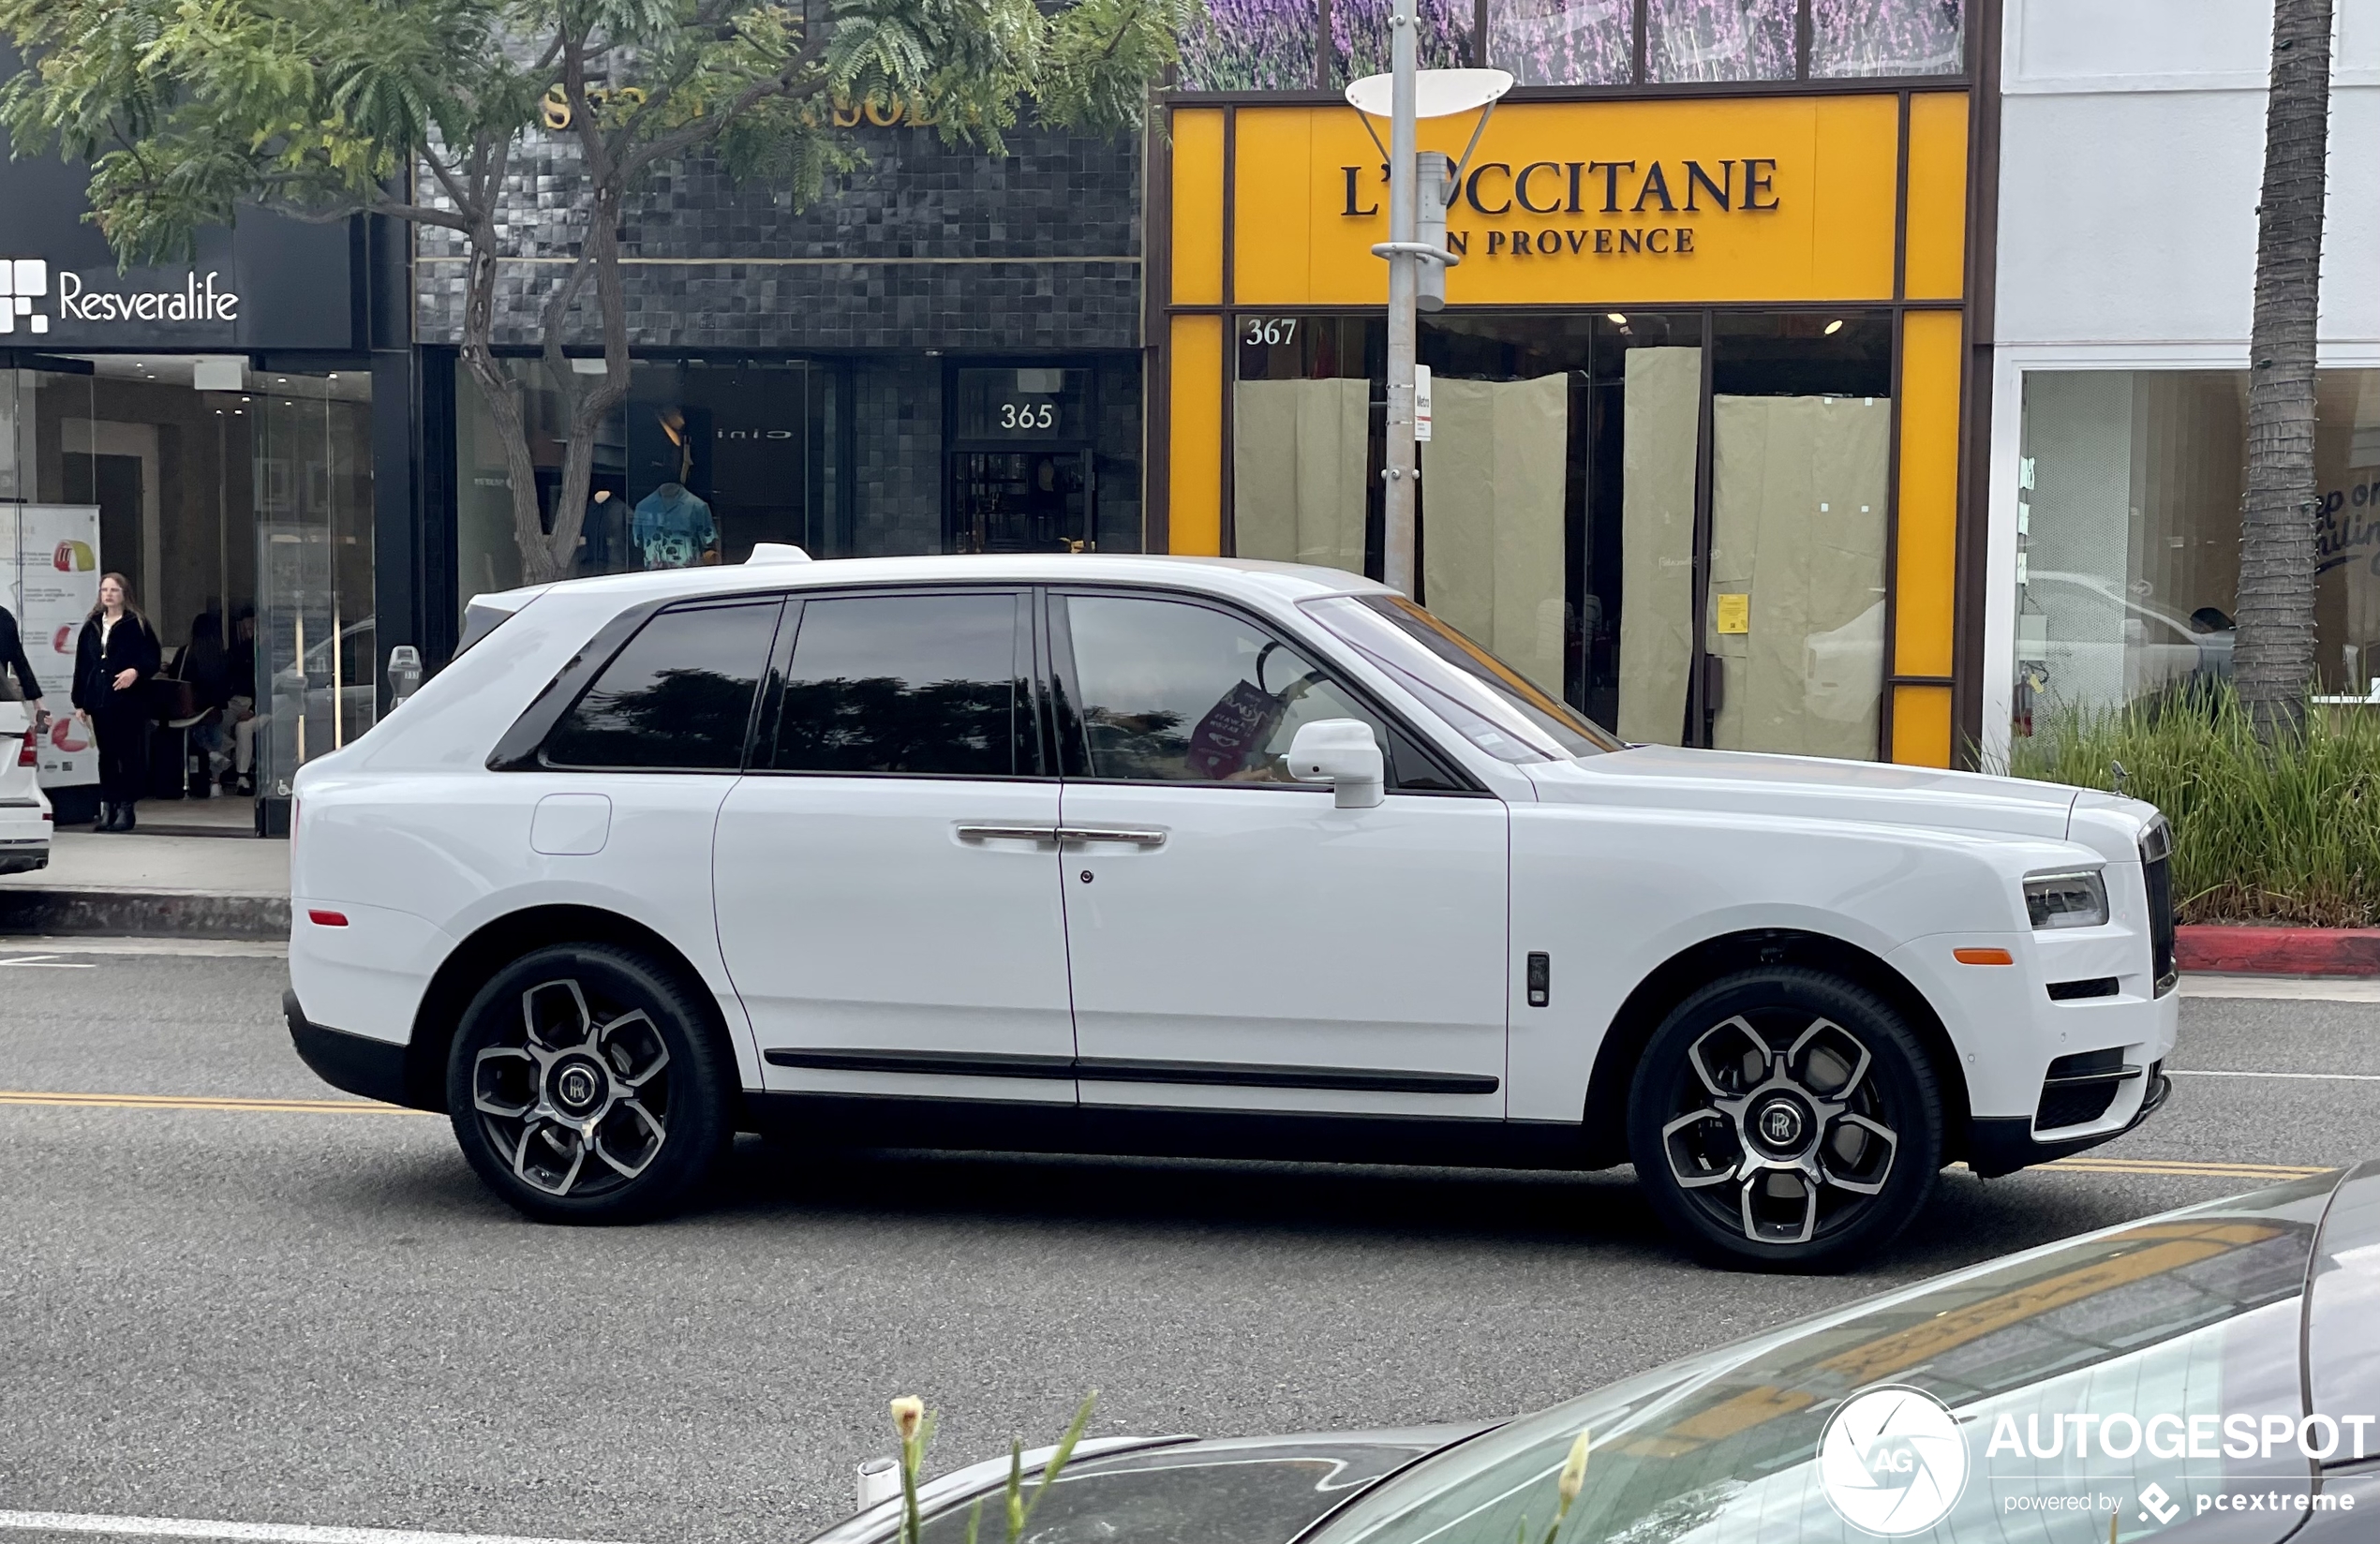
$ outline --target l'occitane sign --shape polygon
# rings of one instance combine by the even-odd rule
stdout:
[[[1888,299],[1893,297],[1898,110],[1890,95],[1708,101],[1516,104],[1498,109],[1470,160],[1449,214],[1449,245],[1465,260],[1448,275],[1449,304],[1669,303]],[[1380,156],[1350,108],[1241,108],[1235,129],[1235,299],[1240,305],[1379,304],[1385,296],[1385,267],[1368,249],[1388,237]],[[1423,124],[1421,147],[1459,156],[1471,126],[1468,118]]]

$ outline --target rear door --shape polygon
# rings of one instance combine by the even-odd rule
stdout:
[[[1026,588],[942,588],[826,594],[789,603],[756,754],[721,810],[712,855],[718,925],[728,969],[753,1023],[770,1090],[1072,1103],[1074,1042],[1058,885],[1059,781],[1044,765],[1036,703],[1032,595]]]

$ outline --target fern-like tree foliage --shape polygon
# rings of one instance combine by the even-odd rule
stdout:
[[[198,232],[256,208],[326,222],[367,212],[457,233],[469,261],[461,350],[504,444],[525,582],[566,574],[580,538],[598,427],[629,390],[628,321],[619,238],[623,209],[649,173],[696,154],[711,156],[737,177],[766,177],[800,206],[861,155],[833,126],[837,104],[902,105],[949,141],[997,156],[1021,114],[1079,134],[1131,135],[1202,0],[825,0],[809,7],[743,0],[0,0],[0,23],[26,63],[0,90],[0,118],[20,155],[54,151],[90,164],[93,215],[125,265],[173,260],[194,253]],[[575,261],[512,270],[537,288],[544,369],[568,415],[568,445],[549,531],[542,519],[519,385],[493,353],[506,175],[536,135],[571,138],[583,164],[573,187]],[[573,319],[591,309],[604,354],[602,374],[574,372],[562,350]]]

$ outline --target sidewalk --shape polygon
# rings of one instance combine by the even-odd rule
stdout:
[[[285,940],[288,930],[289,842],[254,838],[247,800],[145,802],[141,808],[141,829],[133,834],[99,834],[70,826],[54,835],[50,867],[31,873],[0,875],[0,933],[21,936],[87,934],[171,936],[243,940]]]

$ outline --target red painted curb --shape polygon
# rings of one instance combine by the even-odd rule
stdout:
[[[2199,925],[2177,928],[2176,952],[2178,968],[2190,972],[2329,976],[2380,976],[2380,928],[2282,928]]]

